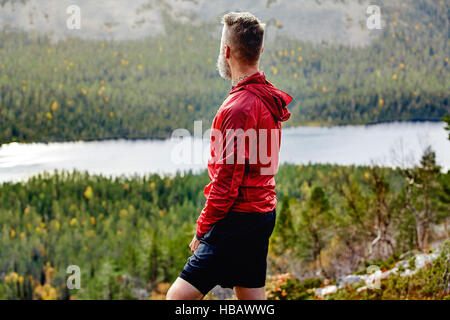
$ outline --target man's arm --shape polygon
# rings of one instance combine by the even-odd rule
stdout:
[[[246,130],[256,125],[253,117],[237,106],[233,106],[225,116],[222,122],[221,132],[223,139],[223,148],[215,167],[215,175],[212,179],[210,188],[205,205],[197,221],[197,230],[196,235],[197,239],[203,237],[210,229],[214,224],[224,218],[234,203],[238,195],[245,171],[245,160],[248,156],[248,146],[243,137]],[[227,136],[229,130],[233,130],[233,134]],[[249,100],[246,108],[250,109]]]
[[[218,166],[217,173],[213,179],[211,188],[207,198],[206,203],[197,221],[197,230],[196,235],[198,239],[208,232],[212,225],[225,217],[234,203],[237,197],[240,185],[244,176],[245,164],[221,164],[216,166]]]

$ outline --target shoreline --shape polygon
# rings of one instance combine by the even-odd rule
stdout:
[[[170,135],[164,138],[160,137],[118,137],[78,140],[53,140],[13,141],[2,143],[0,141],[0,149],[4,146],[15,144],[27,144],[31,145],[36,144],[43,144],[47,145],[52,144],[66,143],[101,142],[117,142],[122,141],[131,142],[150,141],[161,142],[170,140]],[[305,124],[294,125],[290,125],[288,121],[283,127],[284,130],[290,130],[298,128],[333,128],[356,127],[372,127],[378,125],[400,123],[398,124],[412,123],[441,123],[446,124],[442,119],[440,120],[395,120],[380,122],[363,123],[333,124],[329,124],[318,122],[309,122]]]

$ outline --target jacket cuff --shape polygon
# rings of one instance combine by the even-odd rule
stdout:
[[[201,240],[201,238],[196,232],[195,236],[197,240]]]

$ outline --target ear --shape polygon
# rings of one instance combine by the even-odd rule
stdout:
[[[264,51],[264,46],[262,46],[261,53],[262,55]]]
[[[228,59],[230,58],[231,54],[231,50],[229,46],[227,45],[225,45],[225,58]]]

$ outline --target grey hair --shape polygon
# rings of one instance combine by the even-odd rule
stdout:
[[[252,14],[248,12],[231,12],[223,16],[222,21],[225,27],[224,36],[224,43],[228,45],[234,51],[234,55],[240,60],[247,63],[255,63],[259,61],[264,41],[265,25],[257,18]]]

